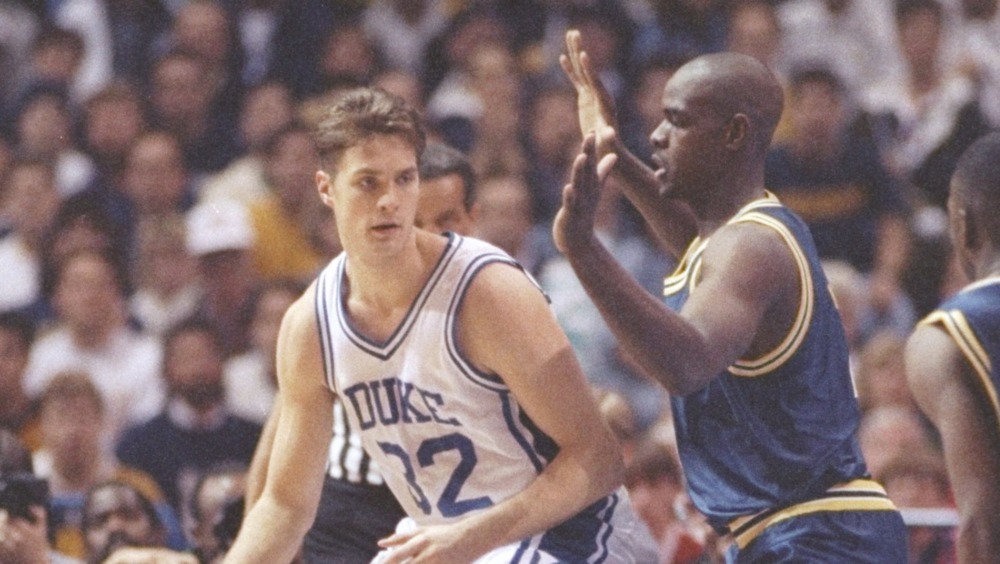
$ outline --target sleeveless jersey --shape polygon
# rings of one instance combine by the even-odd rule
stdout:
[[[457,343],[457,315],[470,284],[481,269],[496,262],[521,268],[508,254],[484,242],[449,233],[449,243],[399,326],[385,342],[376,342],[355,329],[345,307],[345,255],[338,256],[319,276],[316,292],[316,308],[328,384],[338,396],[350,423],[408,515],[421,525],[450,522],[503,501],[526,488],[558,452],[558,446],[532,422],[499,376],[482,372],[468,362]],[[621,506],[619,493],[600,500],[556,528],[525,541],[524,550],[561,554],[569,561],[601,561],[600,554],[607,554],[615,508]]]
[[[837,487],[838,492],[826,494],[827,490],[868,474],[855,437],[860,415],[849,370],[847,345],[842,326],[806,225],[769,192],[766,197],[748,204],[727,223],[753,223],[772,229],[784,239],[798,266],[801,298],[794,324],[778,348],[757,359],[741,359],[714,378],[706,388],[686,396],[671,398],[680,455],[693,502],[718,530],[732,529],[734,520],[824,496],[851,497],[858,487]],[[675,272],[664,281],[664,303],[679,312],[699,280],[703,253],[709,240],[694,240]],[[859,481],[862,497],[875,494],[880,509],[892,509],[877,484]]]
[[[995,416],[994,423],[1000,429],[1000,399],[997,392],[1000,387],[1000,276],[994,276],[973,283],[941,304],[939,308],[926,317],[921,323],[939,326],[947,332],[972,368],[981,387],[981,392],[987,399]]]

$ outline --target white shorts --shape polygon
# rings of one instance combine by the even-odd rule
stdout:
[[[592,554],[584,560],[583,556],[569,557],[547,547],[547,532],[513,543],[496,548],[477,559],[471,564],[506,564],[525,563],[556,564],[571,561],[611,564],[645,564],[657,561],[655,543],[646,527],[633,512],[626,490],[622,487],[611,496],[613,503],[605,514],[608,518],[597,539],[586,539],[595,542]],[[416,523],[408,516],[397,525],[397,532],[414,530]],[[391,549],[381,551],[371,564],[382,564]]]

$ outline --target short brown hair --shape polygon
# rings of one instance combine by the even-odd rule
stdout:
[[[82,398],[89,400],[93,405],[98,413],[104,414],[104,401],[99,391],[88,374],[79,371],[69,370],[58,373],[53,377],[45,388],[41,398],[41,404],[43,408],[54,401]]]
[[[362,87],[345,92],[322,116],[314,133],[314,143],[324,168],[335,168],[344,151],[375,135],[397,135],[405,139],[414,149],[418,158],[422,155],[426,142],[426,136],[419,114],[400,97],[377,87]]]

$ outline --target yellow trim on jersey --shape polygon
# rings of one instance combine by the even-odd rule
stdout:
[[[888,497],[883,487],[872,480],[859,479],[832,487],[827,491],[825,496],[793,505],[774,512],[761,519],[767,511],[733,520],[728,526],[738,547],[744,549],[770,526],[794,517],[820,512],[841,511],[897,511],[896,507]]]
[[[793,324],[788,333],[778,347],[756,359],[741,359],[729,367],[729,371],[736,376],[753,377],[764,375],[776,369],[786,362],[798,349],[805,338],[814,308],[814,286],[808,261],[794,236],[786,225],[768,215],[751,211],[735,217],[732,223],[757,223],[772,228],[780,235],[791,250],[799,271],[801,290],[800,304]]]
[[[991,378],[992,367],[990,359],[978,338],[963,313],[959,310],[943,311],[939,310],[931,313],[919,324],[928,326],[939,322],[958,347],[974,370],[982,385],[993,407],[998,421],[1000,421],[1000,399]]]
[[[696,237],[688,247],[673,273],[672,273],[664,279],[663,296],[675,294],[685,286],[688,279],[688,267],[699,257],[705,246],[700,238]]]

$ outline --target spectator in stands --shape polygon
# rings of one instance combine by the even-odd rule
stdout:
[[[225,363],[224,372],[227,405],[232,414],[260,424],[265,422],[271,410],[277,392],[276,353],[278,330],[285,311],[306,288],[301,283],[290,280],[278,280],[265,283],[254,296],[250,324],[250,348],[244,353],[230,357]]]
[[[899,406],[909,409],[915,409],[916,405],[907,384],[904,363],[905,333],[889,330],[882,330],[871,336],[860,350],[855,380],[859,403],[863,412],[882,406]]]
[[[38,403],[28,396],[23,385],[24,372],[28,362],[29,352],[35,337],[35,326],[26,315],[12,312],[0,312],[0,427],[16,433],[21,442],[31,450],[37,449],[41,442]]]
[[[319,233],[326,208],[316,196],[314,175],[319,166],[310,131],[301,125],[292,123],[278,132],[268,141],[264,153],[264,174],[268,187],[268,192],[248,205],[254,233],[253,257],[256,271],[263,280],[290,278],[306,281],[312,280],[320,269],[333,257],[332,249],[327,249]]]
[[[708,528],[702,517],[696,513],[684,489],[684,481],[677,455],[670,447],[657,440],[646,438],[639,443],[632,461],[626,466],[626,485],[634,507],[654,538],[658,550],[656,563],[661,564],[691,564],[702,561],[706,554],[706,536]]]
[[[17,129],[18,151],[25,155],[51,162],[54,167],[56,184],[62,197],[66,197],[83,191],[94,177],[96,170],[92,161],[75,146],[73,131],[73,117],[67,94],[63,87],[41,82],[31,89],[22,99],[16,121]]]
[[[531,98],[525,110],[524,125],[526,132],[527,182],[532,187],[530,193],[531,214],[530,218],[533,223],[547,224],[552,221],[560,204],[565,175],[578,149],[579,142],[574,93],[562,83],[553,82],[540,87]]]
[[[843,79],[848,99],[856,100],[860,94],[883,79],[899,80],[902,72],[901,63],[893,45],[895,34],[892,11],[894,2],[883,0],[786,0],[778,4],[778,14],[782,30],[781,49],[791,69],[805,65],[824,66]]]
[[[37,339],[32,348],[25,376],[25,385],[30,395],[38,396],[56,375],[65,371],[83,371],[90,375],[101,394],[107,413],[107,443],[114,441],[125,426],[146,420],[162,407],[163,394],[157,372],[161,353],[159,343],[150,336],[131,327],[127,322],[125,299],[126,283],[119,266],[107,256],[97,251],[83,250],[70,255],[57,266],[53,301],[58,319],[52,330]]]
[[[131,83],[119,80],[103,88],[87,101],[84,109],[83,132],[83,141],[84,149],[96,165],[96,175],[91,185],[92,189],[121,193],[123,188],[127,157],[136,140],[146,127],[146,121],[139,92]]]
[[[0,311],[30,308],[42,299],[42,272],[44,243],[58,210],[60,198],[55,182],[54,168],[45,160],[19,159],[12,162],[7,173],[0,179],[0,219],[9,231],[0,236],[0,286],[3,290],[0,294]]]
[[[151,94],[153,125],[171,131],[180,141],[186,167],[196,179],[224,168],[239,152],[235,117],[215,111],[214,103],[220,87],[210,68],[194,53],[179,50],[170,52],[160,58],[155,64],[151,82]]]
[[[537,275],[545,262],[557,254],[547,226],[534,223],[532,219],[532,199],[528,184],[522,176],[517,174],[505,174],[482,178],[477,191],[477,205],[479,209],[475,233],[479,237],[505,250],[530,272]]]
[[[179,510],[189,502],[198,474],[214,464],[231,461],[249,464],[261,430],[259,425],[232,415],[225,403],[225,384],[223,374],[224,351],[218,334],[211,324],[192,319],[178,324],[165,335],[162,377],[168,391],[168,401],[165,408],[151,420],[128,430],[118,443],[115,452],[121,462],[145,471],[155,479],[175,509]]]
[[[68,557],[52,549],[47,538],[47,509],[44,503],[28,505],[26,514],[12,513],[6,508],[0,509],[0,562],[15,564],[32,564],[36,563],[55,564],[81,564],[76,560]],[[0,427],[0,481],[5,483],[13,478],[34,478],[31,456],[25,445],[11,431]]]
[[[197,278],[197,261],[185,250],[186,228],[183,216],[176,214],[159,217],[150,217],[139,224],[136,236],[136,255],[131,264],[136,287],[129,299],[129,312],[145,331],[160,337],[174,324],[195,314],[202,294]]]
[[[49,525],[53,533],[53,545],[60,552],[78,558],[84,558],[86,552],[82,529],[83,500],[86,492],[98,483],[114,479],[130,485],[140,491],[155,504],[156,511],[168,534],[167,541],[173,548],[185,548],[186,541],[177,516],[152,478],[144,472],[119,464],[103,440],[105,436],[105,417],[103,401],[100,393],[84,372],[60,372],[50,381],[41,397],[42,445],[33,455],[35,474],[48,480],[51,494]]]
[[[236,536],[243,514],[243,502],[246,489],[246,470],[244,466],[229,464],[224,464],[206,470],[199,478],[192,497],[190,512],[193,524],[191,534],[195,552],[202,563],[211,564],[219,562]]]
[[[268,193],[268,188],[264,173],[265,149],[269,140],[276,134],[288,126],[293,119],[294,101],[288,87],[278,81],[268,81],[252,88],[245,98],[239,122],[241,142],[243,154],[218,173],[206,178],[199,192],[199,202],[224,198],[247,204]]]
[[[924,421],[915,409],[897,405],[887,405],[874,408],[864,413],[858,433],[858,440],[869,470],[876,481],[882,481],[882,475],[891,459],[909,452],[925,451],[933,448],[929,432]]]
[[[780,199],[807,222],[821,258],[845,260],[867,276],[872,305],[884,323],[895,323],[905,331],[915,320],[901,288],[901,276],[907,257],[909,238],[907,223],[908,208],[897,180],[883,167],[871,138],[850,127],[850,109],[840,80],[828,70],[817,67],[797,70],[792,75],[786,113],[789,131],[786,140],[769,151],[765,171],[765,183]]]
[[[154,562],[168,564],[197,564],[195,556],[171,551],[165,548],[165,529],[151,503],[140,491],[124,483],[112,481],[97,485],[88,491],[84,500],[83,529],[86,543],[88,564],[127,564],[137,562]]]
[[[884,159],[893,171],[916,186],[925,202],[944,208],[949,180],[960,153],[986,131],[987,127],[978,104],[973,82],[953,65],[947,65],[942,51],[945,12],[939,0],[908,0],[896,3],[895,20],[898,36],[898,48],[904,62],[904,80],[886,80],[871,89],[864,97],[864,107],[872,117],[871,121]]]
[[[194,207],[186,215],[186,247],[189,254],[197,258],[199,280],[203,290],[202,299],[197,309],[199,316],[209,321],[220,333],[223,349],[226,356],[244,351],[249,343],[246,322],[254,292],[259,284],[251,253],[255,238],[253,226],[247,210],[238,203],[222,200],[214,202],[205,202]]]

